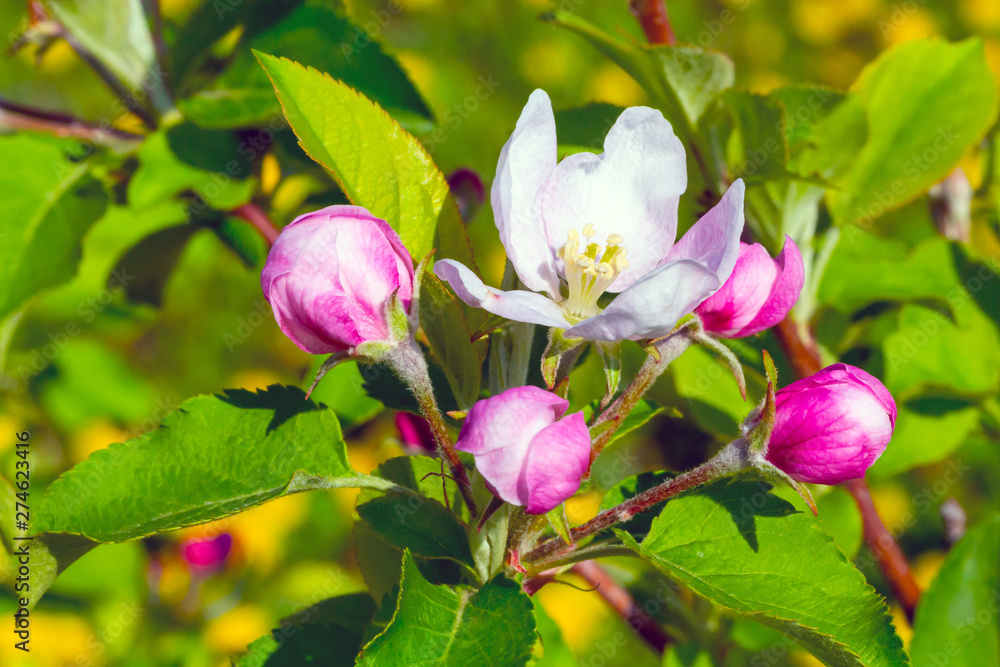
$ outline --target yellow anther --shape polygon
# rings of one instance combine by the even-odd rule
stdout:
[[[622,245],[624,238],[618,234],[610,234],[606,237],[607,243],[603,246],[589,241],[597,235],[594,226],[588,223],[582,230],[582,236],[588,240],[584,248],[580,247],[581,232],[575,229],[569,230],[567,243],[559,249],[559,255],[564,263],[564,276],[567,283],[568,293],[562,305],[570,321],[578,321],[599,313],[598,300],[629,265],[626,259],[627,251]]]

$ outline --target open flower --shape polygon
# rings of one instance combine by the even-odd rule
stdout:
[[[723,285],[737,260],[740,234],[744,223],[742,181],[737,180],[718,203],[675,244],[679,198],[687,186],[684,148],[660,112],[646,107],[626,108],[607,135],[603,154],[577,153],[557,163],[556,127],[550,101],[545,92],[537,89],[530,97],[501,155],[491,195],[496,224],[504,247],[525,290],[503,291],[488,287],[467,267],[450,259],[437,261],[435,271],[465,303],[513,320],[566,329],[566,337],[606,341],[660,337],[670,332],[677,321]],[[605,293],[619,293],[608,304],[600,300]]]
[[[784,246],[777,258],[772,259],[762,245],[741,243],[738,258],[731,275],[721,288],[697,307],[695,311],[699,316],[706,331],[725,338],[741,338],[759,333],[782,321],[798,299],[804,280],[803,260],[797,245],[787,236]]]
[[[386,223],[361,207],[336,205],[300,216],[284,228],[269,253],[261,277],[262,289],[280,328],[300,349],[313,354],[327,354],[345,352],[367,342],[388,341],[391,337],[385,308],[395,293],[405,308],[409,308],[413,285],[413,268],[411,258],[396,232]]]
[[[508,503],[524,506],[528,513],[543,514],[558,506],[577,491],[582,477],[589,466],[591,439],[582,412],[563,417],[568,407],[568,401],[535,386],[523,386],[510,389],[490,398],[479,401],[470,409],[461,429],[455,448],[474,455],[477,469],[495,495]]]
[[[867,470],[885,450],[891,438],[897,415],[895,403],[890,393],[879,380],[861,369],[839,362],[825,368],[815,375],[799,380],[779,390],[775,397],[775,420],[766,451],[766,459],[797,481],[832,485],[850,479],[863,478]]]

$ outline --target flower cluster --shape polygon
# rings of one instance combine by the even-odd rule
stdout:
[[[409,383],[428,421],[401,418],[397,424],[413,452],[441,449],[456,471],[462,467],[454,449],[474,456],[477,472],[496,498],[533,514],[548,513],[576,493],[600,447],[592,448],[592,434],[614,429],[669,361],[693,341],[724,349],[713,338],[740,338],[758,334],[783,320],[795,304],[804,283],[803,255],[790,237],[774,259],[761,244],[743,244],[745,185],[737,179],[713,206],[678,239],[679,201],[687,187],[685,150],[659,111],[643,107],[627,108],[607,134],[602,154],[583,152],[558,160],[555,118],[546,93],[533,92],[499,158],[491,196],[497,231],[522,289],[502,290],[487,286],[469,267],[449,259],[438,260],[432,269],[466,303],[509,320],[548,327],[562,340],[602,346],[632,340],[654,348],[642,385],[605,404],[589,425],[582,412],[568,413],[569,403],[562,395],[534,386],[513,387],[472,405],[453,444],[438,410],[412,333],[418,322],[411,310],[421,278],[400,238],[389,225],[358,206],[333,206],[301,216],[284,229],[268,255],[261,286],[283,333],[309,353],[371,358],[375,349]],[[775,392],[750,415],[767,426],[765,442],[756,444],[757,467],[773,466],[793,482],[832,484],[862,476],[887,446],[895,423],[896,407],[884,385],[863,370],[837,363]]]

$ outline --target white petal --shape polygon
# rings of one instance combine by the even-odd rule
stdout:
[[[566,336],[602,341],[637,340],[660,337],[669,334],[680,318],[693,311],[695,307],[720,287],[720,283],[715,273],[700,263],[690,260],[681,260],[658,268],[615,298],[603,312],[583,321],[566,331]]]
[[[565,320],[563,308],[544,295],[525,291],[503,291],[486,286],[472,271],[460,263],[453,260],[439,260],[434,267],[435,274],[450,285],[457,295],[468,305],[481,308],[507,319],[553,327],[566,328],[570,324]]]
[[[623,272],[609,289],[613,292],[620,292],[649,272],[666,256],[676,236],[678,201],[686,186],[686,166],[683,146],[659,111],[643,107],[632,107],[623,112],[606,136],[604,154],[580,153],[567,157],[556,167],[542,196],[542,212],[549,245],[555,249],[566,243],[568,231],[574,229],[581,231],[589,222],[597,233],[594,242],[603,244],[610,233],[623,236],[630,268]]]
[[[744,225],[744,199],[745,187],[742,179],[737,179],[729,188],[719,203],[706,213],[670,250],[663,262],[665,264],[683,259],[692,259],[711,269],[718,276],[720,284],[724,284],[731,274],[739,255],[740,239]]]
[[[530,96],[511,136],[501,151],[491,192],[491,199],[495,220],[503,245],[522,283],[535,292],[547,291],[553,297],[559,296],[559,281],[554,252],[545,241],[538,199],[538,195],[557,163],[557,143],[555,122],[549,98],[543,90],[536,90]]]

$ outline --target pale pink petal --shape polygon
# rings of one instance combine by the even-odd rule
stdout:
[[[615,298],[602,313],[584,320],[566,331],[566,337],[577,337],[590,340],[615,341],[628,339],[635,340],[661,337],[670,333],[680,318],[693,311],[696,306],[719,287],[720,283],[714,271],[692,260],[681,260],[658,268]]]
[[[671,127],[659,111],[643,107],[632,107],[623,112],[606,136],[603,154],[580,153],[569,156],[555,168],[541,197],[543,219],[549,247],[556,250],[566,243],[570,229],[581,231],[590,223],[596,232],[595,242],[603,245],[610,234],[622,236],[630,267],[619,276],[608,291],[620,293],[652,270],[667,254],[676,236],[678,204],[680,196],[686,188],[686,166],[684,149]]]
[[[512,291],[504,291],[486,286],[472,271],[460,263],[452,260],[440,260],[435,263],[434,272],[442,280],[448,283],[457,295],[468,305],[484,309],[499,316],[516,321],[531,323],[552,327],[566,328],[570,325],[566,320],[562,308],[556,303],[542,294],[518,290]]]
[[[525,459],[532,439],[565,413],[569,402],[533,385],[514,388],[474,404],[465,419],[455,446],[459,450],[475,455],[477,469],[497,496],[510,503],[524,505],[528,499],[522,482]]]
[[[559,296],[559,278],[552,250],[545,244],[538,195],[557,163],[557,143],[555,122],[549,98],[543,90],[536,90],[531,95],[521,114],[514,131],[501,152],[491,193],[495,222],[505,249],[521,281],[528,289],[538,292],[546,291],[553,297]]]
[[[543,514],[556,507],[574,494],[579,489],[580,483],[590,464],[591,440],[583,413],[577,412],[558,421],[540,431],[532,440],[527,451],[522,482],[523,492],[518,494],[527,499],[525,506],[527,512],[533,514]]]
[[[707,212],[669,251],[663,264],[682,259],[693,259],[715,272],[721,284],[725,283],[731,273],[739,255],[741,234],[744,226],[744,201],[745,187],[742,179],[737,179],[730,187],[717,205]]]

